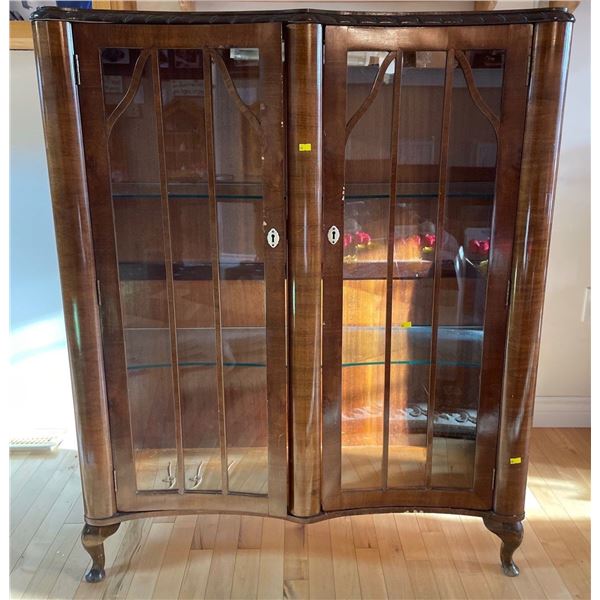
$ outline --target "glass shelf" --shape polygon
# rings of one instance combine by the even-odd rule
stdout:
[[[120,281],[141,281],[166,280],[166,269],[164,263],[136,262],[119,262],[119,269]],[[259,281],[264,280],[264,263],[251,261],[242,261],[238,262],[220,262],[220,280],[250,280]],[[208,262],[173,263],[173,280],[178,281],[212,281],[212,263]]]
[[[229,199],[252,201],[261,201],[264,197],[257,195],[245,195],[223,194],[217,194],[216,199],[219,200],[231,200]],[[162,194],[113,194],[112,198],[116,200],[133,199],[160,199]],[[207,194],[180,194],[171,193],[167,196],[171,200],[183,199],[202,200],[207,200],[210,196]]]
[[[216,200],[263,201],[262,185],[255,182],[248,182],[216,181]],[[121,183],[113,182],[112,189],[112,200],[161,200],[161,191],[159,183]],[[173,200],[200,200],[204,201],[209,199],[209,192],[207,183],[169,183],[168,190],[168,199]]]
[[[119,262],[119,275],[121,281],[156,281],[165,280],[166,276],[165,265],[161,263],[143,262]],[[264,280],[264,262],[243,261],[245,262],[220,262],[220,280],[237,280],[260,281]],[[344,265],[344,280],[385,280],[387,276],[387,263],[383,261],[366,261],[358,260]],[[208,262],[178,263],[173,264],[173,281],[212,281],[212,263]],[[433,268],[415,270],[412,261],[394,261],[393,280],[429,279],[433,276]],[[443,259],[441,269],[441,277],[446,278],[455,278],[456,274],[453,261]],[[468,279],[479,279],[482,275],[474,268],[467,268],[462,277]],[[417,261],[425,263],[431,267],[431,261]]]
[[[460,198],[469,199],[492,200],[494,199],[494,194],[485,194],[474,192],[466,192],[464,193],[449,193],[444,196],[447,198]],[[375,200],[389,200],[389,194],[366,194],[364,195],[347,195],[345,198],[346,201]],[[412,194],[397,194],[395,199],[438,199],[438,193],[432,193]]]
[[[479,326],[438,326],[438,353],[435,362],[431,357],[431,325],[413,325],[406,327],[396,325],[391,328],[391,365],[408,365],[419,366],[435,364],[444,367],[455,367],[479,369],[481,365],[481,351],[483,340],[483,329]],[[385,365],[384,352],[385,327],[356,325],[343,327],[343,343],[342,368]]]
[[[217,365],[216,361],[181,361],[176,364],[179,368],[193,367],[213,367]],[[170,368],[172,363],[158,363],[154,364],[132,365],[127,367],[127,371],[137,371],[146,369],[165,368]],[[260,368],[266,368],[267,364],[259,363],[227,362],[223,362],[223,367],[237,367]]]
[[[435,364],[443,366],[455,366],[469,368],[480,368],[482,364],[474,362],[465,362],[443,361],[438,360]],[[433,364],[433,361],[429,360],[391,360],[390,365],[429,365]],[[385,361],[369,361],[365,362],[347,363],[342,363],[342,367],[358,367],[376,365],[385,365]]]

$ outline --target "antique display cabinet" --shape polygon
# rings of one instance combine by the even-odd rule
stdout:
[[[477,13],[369,14],[309,10],[244,13],[136,13],[45,8],[34,14],[34,31],[74,393],[86,522],[81,540],[93,559],[88,582],[104,577],[103,541],[126,519],[175,513],[228,512],[273,516],[305,522],[363,512],[428,511],[477,515],[502,539],[501,562],[506,575],[519,574],[512,555],[522,540],[528,451],[562,109],[573,17],[562,9]]]

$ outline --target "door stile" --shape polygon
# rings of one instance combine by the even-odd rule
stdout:
[[[165,150],[163,115],[158,56],[158,51],[154,48],[151,53],[155,116],[158,148],[163,241],[167,283],[168,313],[170,336],[174,412],[176,440],[177,466],[176,482],[179,495],[183,494],[185,487],[185,472],[182,433],[181,406],[178,351],[173,270],[167,172]],[[167,477],[171,477],[169,468]]]
[[[263,165],[263,230],[264,236],[273,227],[279,232],[280,242],[274,249],[265,244],[264,263],[265,277],[266,327],[267,342],[266,349],[268,409],[268,491],[269,515],[287,516],[288,482],[288,410],[287,393],[288,371],[286,274],[287,270],[287,248],[285,180],[285,128],[283,107],[284,99],[284,68],[282,52],[282,26],[272,26],[269,35],[269,42],[261,46],[262,60],[259,75],[259,87],[263,105],[259,111],[260,133],[262,139]]]
[[[343,267],[343,242],[331,245],[327,238],[327,231],[334,225],[342,232],[345,188],[346,92],[347,79],[345,37],[347,27],[327,27],[325,31],[326,57],[324,68],[324,81],[328,82],[324,89],[323,104],[323,131],[324,135],[323,162],[323,228],[322,239],[323,249],[323,315],[322,400],[323,422],[322,462],[322,505],[325,510],[337,509],[341,501],[341,394]]]
[[[479,479],[482,494],[490,495],[493,486],[492,469],[497,466],[495,458],[500,439],[500,414],[503,405],[497,398],[502,398],[503,374],[506,352],[506,344],[494,345],[494,339],[507,339],[510,303],[505,300],[510,292],[512,262],[517,259],[513,246],[516,233],[516,219],[519,197],[526,114],[528,106],[528,83],[530,56],[533,40],[533,26],[510,26],[509,31],[498,137],[496,200],[493,217],[494,263],[487,291],[486,320],[485,324],[487,337],[484,341],[483,352],[480,405],[482,409],[495,415],[493,430],[483,422],[478,425],[475,461],[477,473],[485,469],[487,480]],[[497,464],[498,472],[504,465]]]
[[[381,480],[383,490],[387,490],[388,486],[389,442],[390,418],[391,368],[393,297],[394,252],[395,232],[395,210],[397,202],[397,172],[400,120],[401,84],[403,61],[403,53],[398,50],[395,54],[395,62],[392,105],[392,118],[390,142],[390,198],[388,216],[389,220],[388,229],[387,265],[386,282],[386,304],[385,327],[384,374],[383,425],[382,471]]]
[[[221,476],[222,494],[226,496],[229,492],[227,449],[225,418],[225,405],[223,371],[223,361],[221,319],[220,288],[219,244],[218,215],[216,193],[215,153],[214,146],[212,62],[210,55],[206,48],[203,48],[204,108],[206,144],[208,184],[210,227],[211,236],[210,240],[212,271],[216,355],[217,389],[220,451],[221,455]]]
[[[427,417],[427,444],[426,467],[426,488],[431,488],[434,415],[436,396],[437,355],[437,346],[439,315],[439,300],[442,264],[441,259],[441,243],[436,243],[434,255],[434,270],[430,358],[429,391]],[[445,218],[446,193],[448,169],[448,159],[454,66],[454,49],[448,49],[446,57],[440,153],[437,214],[436,221],[436,232],[443,231]]]

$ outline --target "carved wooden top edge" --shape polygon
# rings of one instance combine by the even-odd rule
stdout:
[[[527,24],[547,22],[575,22],[575,17],[563,8],[474,12],[396,13],[353,12],[307,9],[272,11],[214,12],[125,11],[60,8],[47,6],[38,9],[31,15],[31,20],[59,20],[73,22],[106,23],[115,24],[169,24],[178,25],[219,24],[244,24],[278,22],[287,24],[304,23],[314,23],[326,25],[360,26],[423,27]]]

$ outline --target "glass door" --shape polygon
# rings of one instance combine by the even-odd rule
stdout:
[[[117,27],[114,34],[94,25],[77,28],[76,43],[82,75],[81,97],[88,166],[102,308],[106,367],[117,484],[117,503],[120,510],[202,507],[275,514],[285,514],[286,482],[280,465],[285,465],[286,406],[285,301],[285,249],[280,26]]]
[[[479,28],[371,29],[327,28],[324,83],[324,229],[339,228],[341,236],[326,235],[323,291],[324,355],[330,356],[323,370],[323,506],[325,510],[385,505],[491,507],[512,244],[526,86],[527,51],[530,28]]]

